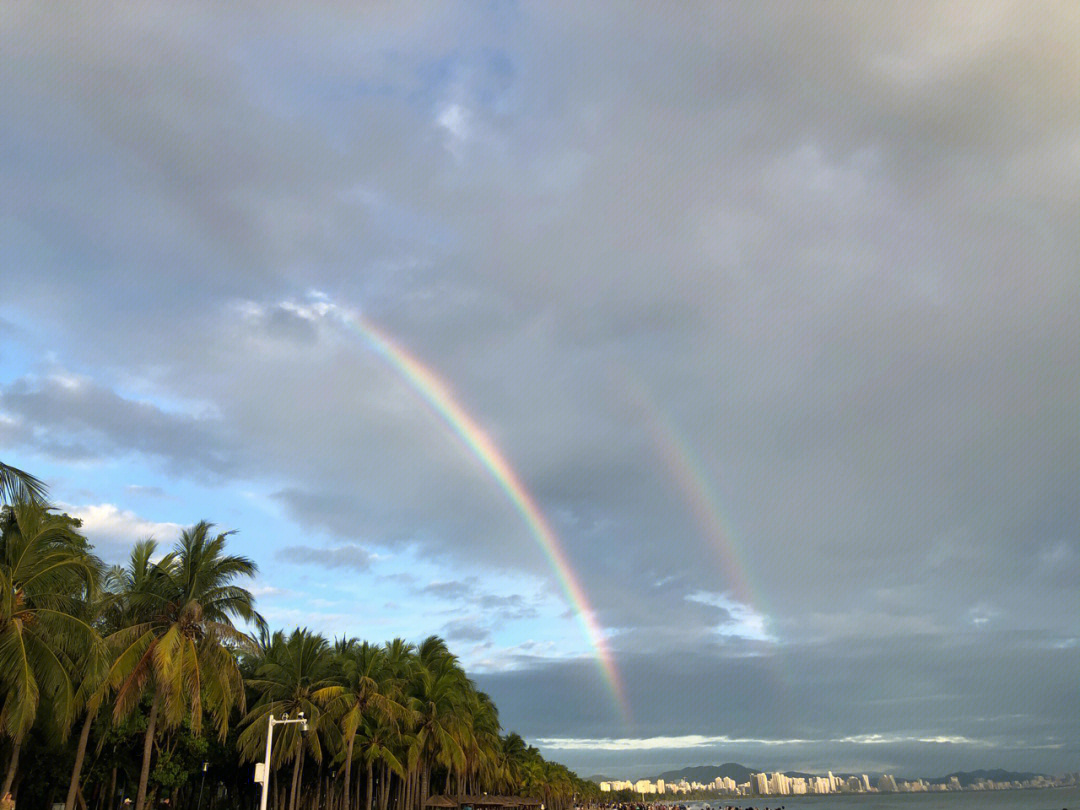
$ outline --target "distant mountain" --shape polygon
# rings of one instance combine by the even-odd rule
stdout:
[[[593,776],[586,777],[585,781],[593,782],[598,784],[602,782],[607,782],[614,781],[609,777],[601,775],[591,775]]]
[[[950,781],[951,777],[955,776],[961,785],[966,787],[981,779],[988,780],[1006,782],[1031,780],[1044,774],[1024,772],[1012,772],[1001,769],[991,769],[989,770],[976,770],[968,772],[954,772],[942,777],[925,780],[931,783],[946,783]]]
[[[677,782],[684,779],[688,782],[708,783],[719,777],[731,777],[737,784],[749,781],[751,773],[759,773],[761,769],[751,769],[737,763],[725,763],[721,765],[708,765],[689,767],[674,771],[669,771],[661,774],[655,779],[663,779],[667,782]]]

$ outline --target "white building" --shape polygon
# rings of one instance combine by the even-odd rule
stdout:
[[[766,774],[763,773],[751,774],[751,783],[753,792],[758,795],[765,796],[769,795],[769,780]]]

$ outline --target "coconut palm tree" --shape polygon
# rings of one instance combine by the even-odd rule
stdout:
[[[461,743],[462,721],[462,709],[467,682],[460,670],[445,656],[429,657],[429,666],[424,666],[418,660],[411,689],[410,704],[416,718],[413,730],[419,744],[421,773],[420,806],[424,808],[429,794],[432,768],[435,764],[443,765],[449,770],[464,768],[465,756]]]
[[[302,711],[308,719],[309,725],[317,731],[322,721],[320,706],[332,697],[325,691],[334,686],[332,679],[332,659],[326,639],[307,630],[298,628],[287,637],[280,631],[274,634],[264,653],[260,653],[259,660],[248,662],[254,668],[255,676],[247,683],[259,696],[255,704],[241,722],[245,727],[237,739],[242,758],[247,761],[259,761],[263,752],[270,717],[288,714],[295,717]],[[319,733],[303,735],[297,725],[285,725],[281,730],[273,749],[272,770],[287,762],[293,763],[289,804],[289,810],[296,810],[305,747],[316,762],[322,762],[322,747]]]
[[[75,660],[72,682],[77,685],[74,701],[76,710],[84,713],[64,810],[74,810],[91,728],[108,693],[107,676],[110,662],[106,646],[99,640],[123,628],[123,570],[117,565],[104,572],[96,597],[84,602],[84,618],[96,629],[91,642]]]
[[[14,504],[21,501],[34,502],[44,504],[47,492],[45,484],[29,473],[4,463],[0,460],[0,503]]]
[[[484,785],[494,788],[498,779],[499,757],[501,742],[499,735],[500,727],[497,708],[489,695],[473,688],[470,682],[466,695],[468,733],[463,740],[466,766],[459,776],[461,793],[479,792],[479,786]]]
[[[231,709],[245,706],[243,683],[234,650],[253,644],[250,638],[234,626],[233,620],[259,621],[251,592],[233,583],[238,579],[252,577],[258,569],[249,558],[224,554],[228,532],[212,535],[212,525],[204,521],[182,532],[172,552],[155,561],[156,545],[152,540],[137,544],[123,576],[127,615],[130,625],[109,637],[118,652],[108,675],[108,685],[116,691],[114,719],[119,720],[131,713],[148,691],[152,700],[144,740],[139,786],[134,810],[144,810],[154,737],[159,727],[174,728],[187,715],[193,733],[200,734],[205,711],[224,740]]]
[[[523,780],[525,763],[528,759],[528,749],[524,741],[519,734],[513,732],[500,739],[497,755],[498,790],[502,792],[510,792],[518,790]]]
[[[351,810],[351,774],[356,737],[365,720],[377,720],[393,722],[406,718],[410,712],[399,700],[400,684],[392,675],[384,648],[366,642],[360,643],[352,640],[338,646],[335,658],[333,685],[321,690],[320,696],[326,700],[325,714],[339,724],[345,745],[344,782],[345,810]]]
[[[0,516],[0,691],[4,695],[0,715],[0,731],[12,740],[12,752],[0,795],[9,792],[18,766],[21,742],[35,721],[41,697],[47,695],[55,716],[63,723],[69,722],[74,703],[74,691],[70,677],[73,659],[93,638],[93,628],[78,615],[80,601],[95,591],[101,563],[89,553],[88,543],[77,533],[78,521],[56,514],[41,503],[23,500],[5,508]]]

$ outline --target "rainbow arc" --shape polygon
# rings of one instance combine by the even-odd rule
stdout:
[[[368,319],[335,306],[334,312],[344,324],[354,331],[410,386],[478,461],[508,498],[527,526],[533,538],[542,550],[558,581],[593,652],[593,656],[624,722],[629,722],[629,708],[615,660],[582,586],[556,533],[516,471],[485,431],[460,403],[450,386],[417,357]]]

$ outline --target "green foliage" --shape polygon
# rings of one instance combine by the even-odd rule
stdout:
[[[215,534],[205,521],[183,532],[171,550],[162,553],[152,540],[135,544],[126,565],[105,569],[79,531],[79,522],[25,497],[0,511],[0,747],[21,806],[44,806],[64,799],[75,762],[79,761],[71,802],[111,810],[123,796],[169,798],[173,807],[191,807],[205,779],[207,805],[216,808],[249,806],[258,799],[251,764],[263,758],[269,718],[305,713],[311,732],[304,736],[296,724],[274,728],[273,787],[286,810],[421,810],[423,797],[435,793],[516,793],[541,798],[551,810],[564,810],[572,800],[599,792],[563,766],[547,762],[517,734],[503,734],[495,704],[473,684],[442,638],[431,636],[416,645],[397,638],[383,644],[343,638],[331,641],[304,628],[270,633],[242,582],[256,572],[253,561],[225,553],[229,532]],[[0,497],[34,484],[0,465]],[[235,626],[238,621],[256,629],[257,639]]]
[[[156,761],[150,776],[150,783],[157,787],[157,795],[173,795],[177,789],[182,787],[197,779],[202,767],[202,763],[207,760],[209,745],[207,738],[193,733],[189,722],[185,720],[183,724],[166,738],[159,747]]]

